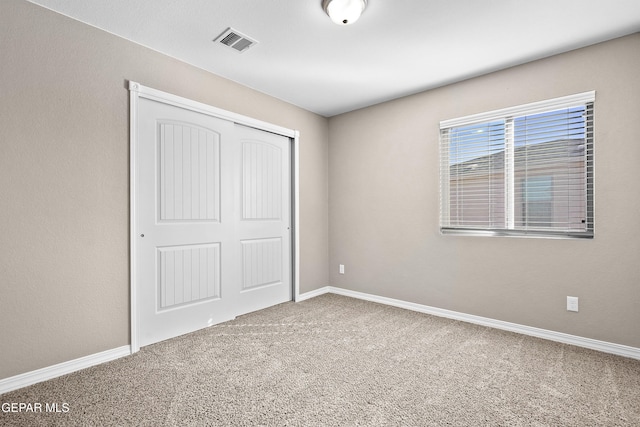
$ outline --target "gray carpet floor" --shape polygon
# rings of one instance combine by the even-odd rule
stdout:
[[[69,425],[82,426],[520,426],[640,426],[640,361],[530,337],[335,295],[324,295],[299,303],[288,303],[237,318],[236,320],[143,348],[133,355],[2,395],[0,402],[56,402],[69,404],[67,413],[0,414],[0,425],[13,426]]]

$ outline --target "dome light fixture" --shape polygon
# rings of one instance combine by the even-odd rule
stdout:
[[[334,23],[340,25],[348,25],[357,21],[367,5],[367,0],[322,0],[322,6],[324,10]]]

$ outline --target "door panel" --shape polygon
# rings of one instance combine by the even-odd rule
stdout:
[[[277,285],[283,282],[282,259],[283,254],[282,245],[282,237],[273,238],[241,241],[242,249],[242,291],[270,285]]]
[[[282,220],[282,204],[283,200],[282,193],[282,163],[283,151],[281,147],[260,141],[250,140],[241,141],[242,148],[243,200],[243,220]]]
[[[242,126],[236,124],[236,133],[241,149],[240,182],[241,202],[238,229],[238,236],[241,249],[240,261],[241,283],[239,315],[292,300],[291,273],[291,218],[290,143],[288,138]]]
[[[142,346],[232,319],[236,316],[238,263],[234,248],[236,241],[235,197],[232,186],[236,180],[233,166],[221,159],[234,156],[233,123],[154,101],[142,99],[140,103],[139,123],[137,204],[138,274],[139,341]]]
[[[158,198],[160,202],[160,221],[198,220],[219,221],[220,215],[220,134],[216,132],[188,123],[178,123],[159,121],[159,163],[160,181]]]
[[[220,272],[220,243],[199,245],[166,247],[158,248],[159,284],[159,302],[158,311],[186,304],[220,298],[220,287],[221,283]]]

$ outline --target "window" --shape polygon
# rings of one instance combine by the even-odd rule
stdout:
[[[441,177],[440,226],[443,234],[470,234],[566,237],[593,237],[593,107],[595,91],[440,122],[440,173]]]

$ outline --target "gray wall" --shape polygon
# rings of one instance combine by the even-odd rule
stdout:
[[[640,78],[640,34],[633,35],[331,118],[329,122],[329,165],[330,281],[333,286],[486,317],[640,348],[640,153]],[[467,115],[591,90],[596,90],[595,117],[595,236],[594,240],[563,240],[443,236],[439,234],[439,188],[438,141],[439,121]],[[580,313],[566,312],[567,295],[580,297]],[[338,264],[345,264],[345,275],[338,274]]]
[[[0,213],[0,361],[0,379],[129,344],[129,125],[127,79],[238,113],[300,131],[301,217],[301,293],[328,284],[328,162],[328,128],[327,119],[24,1],[0,1]]]

